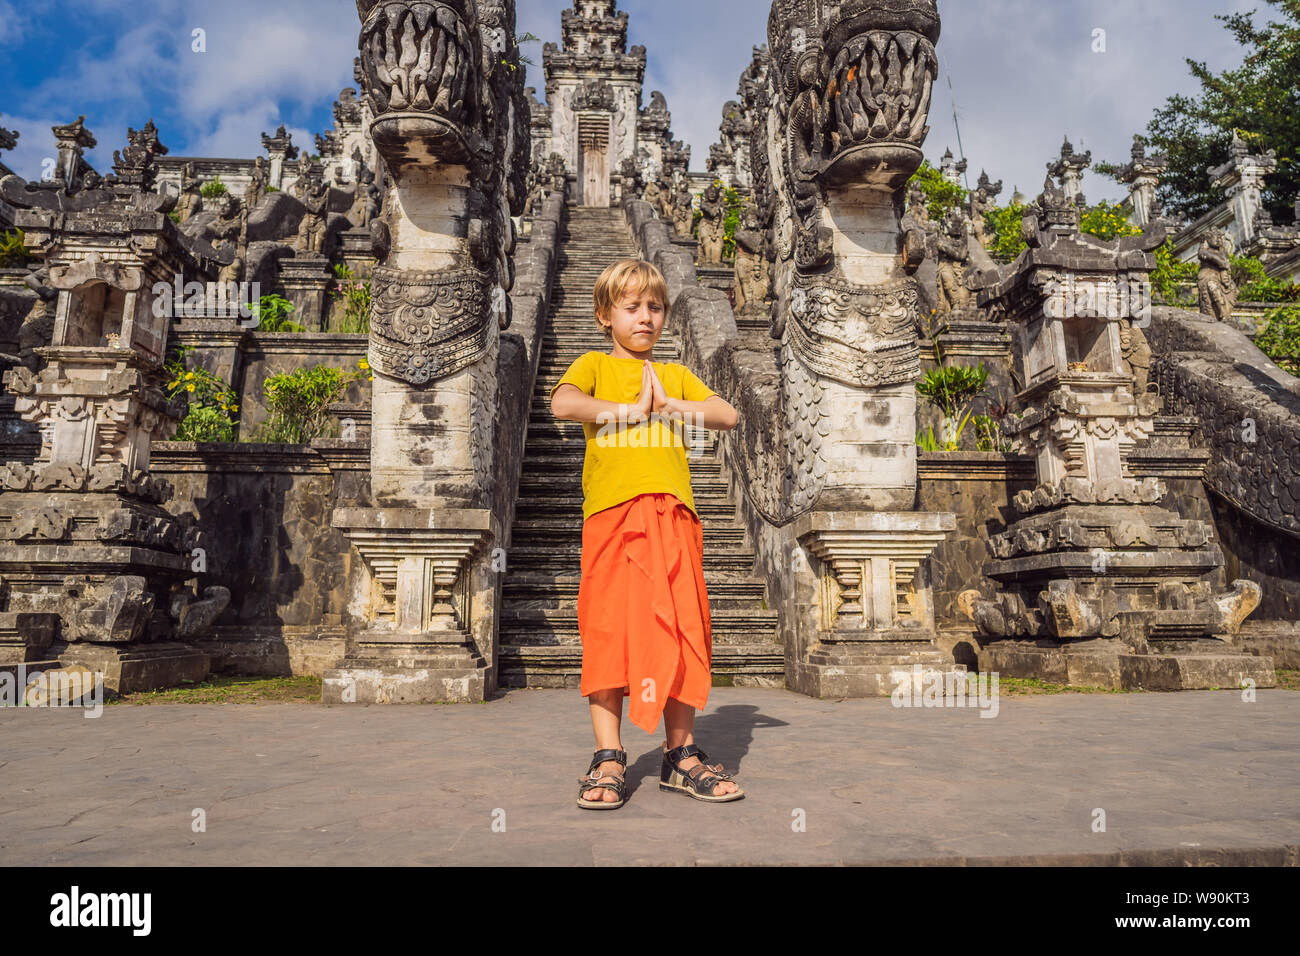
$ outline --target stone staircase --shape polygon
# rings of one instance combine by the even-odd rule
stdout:
[[[585,440],[581,423],[556,421],[549,409],[549,390],[573,361],[589,350],[609,351],[609,345],[593,319],[592,288],[600,272],[618,258],[639,255],[621,210],[570,205],[530,414],[516,514],[511,534],[500,618],[500,685],[506,687],[579,687],[582,654],[576,610],[581,564],[582,494],[581,485]],[[777,612],[766,607],[764,582],[753,574],[754,558],[721,469],[718,432],[700,428],[693,436],[702,445],[689,460],[694,498],[704,529],[704,569],[712,616],[714,684],[784,686],[784,653],[777,641]],[[670,320],[654,351],[656,361],[681,361],[681,339]]]

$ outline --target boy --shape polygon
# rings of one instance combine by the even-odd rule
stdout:
[[[625,802],[624,778],[627,760],[620,736],[623,696],[630,696],[629,720],[653,734],[663,713],[666,733],[660,788],[712,802],[732,801],[745,796],[719,764],[708,766],[693,737],[695,710],[704,708],[711,683],[711,621],[702,564],[702,526],[695,510],[680,423],[687,419],[701,427],[731,430],[738,422],[737,411],[681,364],[654,362],[650,356],[668,317],[667,289],[662,274],[649,262],[624,258],[605,269],[594,286],[595,319],[612,345],[610,353],[591,351],[576,360],[551,390],[551,409],[556,418],[583,422],[586,443],[583,477],[584,519],[578,618],[583,650],[581,693],[588,698],[598,748],[580,790],[578,805],[590,809],[615,809]]]

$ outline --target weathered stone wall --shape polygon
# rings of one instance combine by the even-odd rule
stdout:
[[[366,480],[364,449],[349,461],[334,450],[343,443],[325,442],[319,447],[292,445],[160,442],[153,446],[151,473],[172,482],[176,493],[166,507],[174,514],[195,514],[208,537],[206,572],[199,575],[200,586],[221,585],[231,590],[231,602],[201,647],[213,657],[213,670],[250,674],[319,674],[342,656],[345,584],[352,559],[349,539],[330,525],[331,510],[363,493]]]
[[[1210,489],[1257,521],[1300,538],[1300,382],[1280,370],[1239,331],[1191,312],[1158,307],[1147,335],[1153,350],[1153,377],[1159,382],[1169,412],[1196,416],[1199,423],[1196,438],[1212,455],[1206,469],[1206,481]]]
[[[1168,411],[1194,416],[1198,423],[1192,441],[1211,453],[1204,479],[1210,494],[1208,504],[1223,547],[1228,580],[1240,577],[1255,581],[1263,587],[1263,600],[1251,620],[1296,620],[1300,613],[1300,382],[1279,369],[1238,330],[1182,309],[1158,308],[1147,334],[1153,348],[1153,378],[1160,382]]]
[[[981,452],[922,452],[918,454],[919,510],[929,512],[951,511],[957,515],[957,527],[933,552],[930,562],[936,621],[939,628],[968,627],[969,619],[957,608],[956,599],[962,591],[973,588],[993,590],[996,585],[982,573],[991,559],[987,543],[991,534],[1002,533],[1016,516],[1010,500],[1021,490],[1033,490],[1035,474],[1032,457]]]

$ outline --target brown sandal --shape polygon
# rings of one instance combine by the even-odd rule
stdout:
[[[602,762],[611,761],[621,764],[626,772],[627,762],[626,751],[609,748],[596,750],[586,776],[579,778],[581,785],[577,800],[579,806],[591,809],[616,809],[624,805],[626,798],[625,781],[622,775],[607,772],[601,773],[597,769]],[[590,790],[604,788],[614,791],[618,798],[616,801],[585,799],[583,795]]]
[[[724,780],[731,780],[734,775],[725,771],[722,764],[707,765],[707,754],[693,744],[667,750],[666,743],[659,788],[663,791],[684,793],[694,798],[708,802],[728,802],[743,798],[745,794],[741,788],[729,793],[715,795],[713,791],[717,784]],[[701,762],[687,771],[679,770],[678,763],[692,755],[697,756]]]

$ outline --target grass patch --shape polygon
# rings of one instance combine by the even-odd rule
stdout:
[[[186,684],[180,687],[154,691],[129,693],[107,700],[105,704],[203,704],[226,703],[248,704],[286,702],[305,702],[320,703],[322,688],[322,678],[307,675],[291,677],[263,677],[213,676],[199,683]]]
[[[1096,686],[1069,685],[1049,682],[1031,678],[1012,678],[999,676],[998,691],[1013,696],[1031,696],[1048,694],[1071,693],[1093,694],[1098,693],[1128,693],[1132,691]]]
[[[1275,668],[1277,679],[1276,689],[1285,690],[1300,690],[1300,669]]]

